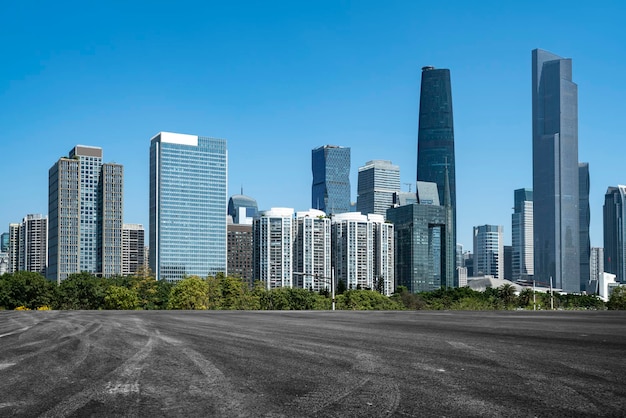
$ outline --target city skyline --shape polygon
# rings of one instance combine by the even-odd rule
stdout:
[[[371,5],[326,3],[322,6],[282,4],[265,10],[251,3],[241,11],[230,6],[203,5],[191,16],[182,10],[130,7],[119,17],[115,6],[84,7],[62,16],[69,4],[33,11],[20,4],[11,4],[6,12],[15,17],[0,30],[5,37],[16,42],[0,47],[11,63],[0,71],[0,128],[3,135],[0,174],[5,181],[19,177],[21,185],[6,193],[0,211],[0,233],[29,214],[47,214],[47,170],[51,164],[77,143],[106,149],[106,160],[125,166],[124,222],[148,225],[148,138],[161,130],[229,138],[229,197],[240,191],[256,199],[261,210],[277,207],[310,208],[310,150],[325,143],[351,147],[351,201],[356,201],[357,169],[369,160],[384,159],[400,166],[402,190],[415,180],[420,71],[424,65],[450,69],[453,87],[457,184],[457,241],[470,249],[472,226],[487,224],[504,225],[505,244],[511,243],[511,194],[515,189],[532,187],[531,85],[529,51],[538,47],[575,60],[574,78],[579,87],[579,160],[590,163],[591,246],[602,246],[602,205],[607,187],[626,183],[626,174],[619,173],[621,151],[626,147],[618,123],[625,110],[621,98],[626,92],[620,77],[625,67],[621,22],[624,6],[616,2],[567,9],[549,4],[538,17],[532,3],[490,9],[487,5],[427,6],[401,4]],[[444,18],[462,28],[466,23],[481,30],[457,30],[441,24]],[[532,17],[534,31],[527,30]]]

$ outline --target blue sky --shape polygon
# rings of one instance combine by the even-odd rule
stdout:
[[[357,168],[372,159],[387,159],[400,166],[402,183],[415,182],[418,101],[421,67],[427,65],[451,69],[457,166],[458,241],[471,251],[472,225],[502,224],[509,244],[514,188],[532,187],[531,49],[542,48],[573,60],[573,78],[579,87],[579,160],[591,163],[591,238],[593,246],[602,246],[602,208],[606,187],[626,183],[623,161],[626,149],[624,129],[626,86],[626,6],[620,1],[573,2],[569,1],[484,2],[448,1],[274,1],[143,2],[4,2],[0,16],[0,172],[3,188],[0,210],[0,230],[8,231],[8,223],[20,221],[27,213],[47,213],[47,170],[76,144],[102,146],[105,161],[121,163],[125,168],[125,222],[148,224],[148,177],[149,139],[160,130],[227,138],[229,153],[229,196],[243,191],[258,200],[260,209],[282,206],[303,210],[310,208],[311,149],[328,143],[352,148],[352,201],[356,200]]]

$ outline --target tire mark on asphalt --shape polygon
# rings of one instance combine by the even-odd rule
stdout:
[[[150,337],[146,343],[132,356],[116,369],[106,375],[106,381],[101,380],[91,385],[45,412],[41,417],[52,417],[67,416],[75,412],[93,400],[103,402],[107,400],[107,395],[129,394],[139,392],[138,381],[138,377],[142,369],[140,363],[146,359],[152,350],[155,343],[155,339]]]

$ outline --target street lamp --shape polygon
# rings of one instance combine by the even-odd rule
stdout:
[[[315,279],[323,279],[326,284],[326,280],[330,280],[331,288],[331,293],[332,311],[335,311],[335,290],[334,273],[334,269],[331,269],[331,275],[330,277],[315,273],[296,272],[292,272],[293,275],[298,275],[306,277],[306,276],[310,276]]]

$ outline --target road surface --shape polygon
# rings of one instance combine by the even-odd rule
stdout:
[[[483,417],[626,416],[626,312],[391,312],[301,311],[297,312],[133,311],[0,311],[0,416],[49,417],[119,416],[174,417],[349,417],[478,416]]]

